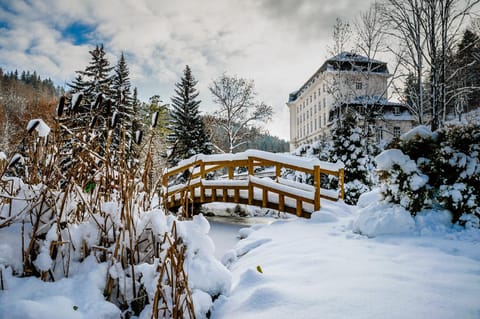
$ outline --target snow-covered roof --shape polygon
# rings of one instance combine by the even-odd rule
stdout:
[[[387,63],[379,60],[369,58],[355,53],[347,52],[343,52],[326,60],[318,70],[297,90],[289,94],[288,104],[296,100],[303,90],[311,84],[314,79],[319,73],[335,71],[362,72],[366,72],[389,75]]]

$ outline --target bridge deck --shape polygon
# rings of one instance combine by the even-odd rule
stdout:
[[[312,212],[320,209],[320,198],[331,200],[343,199],[344,193],[344,171],[342,166],[310,159],[306,159],[290,156],[259,151],[247,151],[242,153],[225,156],[213,155],[209,156],[201,155],[182,162],[177,166],[166,171],[163,177],[164,194],[163,199],[167,210],[183,206],[188,213],[189,205],[213,202],[227,202],[254,205],[261,207],[270,208],[308,218]],[[285,168],[312,175],[314,182],[313,186],[282,178],[281,170]],[[320,187],[320,174],[331,175],[337,178],[339,187],[337,190],[327,190]],[[275,179],[257,177],[255,167],[275,167],[267,174],[260,172],[264,176],[269,175]],[[189,181],[173,185],[168,181],[172,178],[186,172]],[[214,172],[220,172],[221,179],[206,179],[207,174],[211,175]],[[239,167],[247,167],[246,173],[241,174],[233,174]]]

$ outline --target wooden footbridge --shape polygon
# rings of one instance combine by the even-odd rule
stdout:
[[[298,216],[309,218],[312,212],[320,209],[321,205],[320,198],[335,201],[344,198],[344,170],[343,165],[324,162],[315,159],[298,157],[287,154],[278,154],[255,150],[248,150],[241,153],[232,154],[198,155],[186,160],[182,161],[176,166],[165,171],[162,179],[163,189],[163,201],[166,208],[171,209],[183,207],[188,209],[189,205],[216,202],[227,202],[254,205],[294,214]],[[311,176],[313,180],[313,186],[281,177],[282,169],[287,169],[290,173],[301,172],[304,177]],[[327,189],[321,188],[321,179],[330,176],[338,179],[338,189]]]

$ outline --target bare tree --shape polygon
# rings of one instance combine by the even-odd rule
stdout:
[[[411,95],[409,99],[411,103],[409,106],[410,110],[417,118],[419,124],[424,124],[424,112],[425,108],[424,101],[424,89],[423,78],[425,70],[424,63],[424,39],[422,31],[423,0],[386,0],[380,6],[382,18],[382,23],[385,27],[384,32],[394,38],[399,45],[396,47],[390,47],[389,50],[396,55],[397,59],[407,71],[405,75],[414,74],[416,88],[411,90]]]
[[[253,80],[248,80],[234,76],[229,76],[224,74],[214,81],[209,88],[213,96],[213,101],[219,105],[220,109],[213,114],[217,120],[216,125],[224,131],[228,138],[229,152],[232,153],[235,148],[242,144],[241,140],[246,128],[250,126],[255,122],[265,122],[271,119],[273,112],[272,107],[262,102],[255,101],[256,94]]]
[[[424,123],[425,105],[423,79],[428,71],[428,78],[430,118],[431,129],[435,129],[442,125],[445,119],[448,93],[447,60],[447,54],[453,47],[456,42],[461,28],[474,7],[478,4],[480,0],[385,0],[382,6],[382,14],[384,23],[388,26],[388,33],[396,38],[405,49],[405,56],[401,58],[409,74],[413,68],[416,79],[416,83],[418,95],[418,99],[409,99],[417,104],[411,106],[420,124]]]
[[[347,47],[350,43],[350,39],[352,32],[351,27],[348,21],[345,21],[338,17],[337,16],[333,30],[333,46],[330,50],[332,55],[337,55],[347,50]]]

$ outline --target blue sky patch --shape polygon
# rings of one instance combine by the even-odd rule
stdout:
[[[71,39],[74,45],[81,45],[90,42],[91,38],[91,34],[95,31],[95,26],[90,25],[78,22],[76,22],[71,24],[61,32],[64,38]]]

